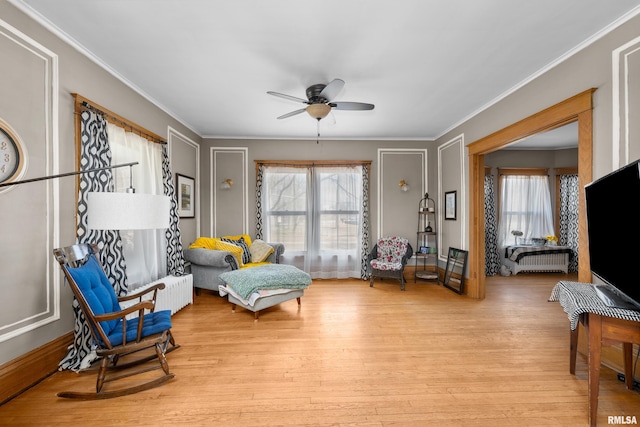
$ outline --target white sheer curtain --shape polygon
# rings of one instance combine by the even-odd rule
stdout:
[[[362,166],[339,166],[285,167],[267,166],[264,172],[262,193],[263,199],[263,238],[268,241],[284,243],[286,249],[282,258],[284,263],[295,265],[307,272],[314,278],[344,278],[361,276],[361,248],[363,215],[362,208],[363,187],[362,176]]]
[[[114,170],[115,191],[123,192],[129,187],[130,179],[130,169],[132,173],[132,183],[137,193],[158,194],[163,194],[162,167],[162,146],[147,140],[116,125],[108,124],[108,133],[112,154],[112,163],[117,164],[139,161],[133,168],[119,168]],[[166,275],[166,249],[165,230],[124,230],[120,232],[123,243],[129,284],[132,289],[158,279]]]
[[[513,229],[524,233],[518,240],[542,237],[554,234],[553,218],[548,176],[501,175],[499,231],[499,245],[503,247],[515,244],[515,238],[512,234]]]

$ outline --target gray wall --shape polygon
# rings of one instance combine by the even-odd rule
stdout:
[[[436,152],[434,142],[416,141],[339,141],[281,140],[236,140],[204,139],[201,147],[202,151],[200,166],[201,197],[200,212],[202,228],[201,233],[205,236],[218,236],[230,234],[247,233],[255,237],[255,160],[371,160],[370,182],[371,239],[375,240],[381,235],[401,234],[413,242],[416,236],[418,204],[425,191],[437,191]],[[229,190],[220,189],[220,183],[228,178],[234,179],[234,186]],[[401,192],[397,184],[403,179],[411,185],[409,191]]]
[[[550,150],[500,150],[490,153],[485,156],[485,167],[491,168],[491,172],[494,176],[494,192],[498,195],[498,168],[547,168],[549,173],[549,183],[551,198],[552,211],[555,211],[556,177],[556,168],[566,168],[573,167],[577,168],[578,164],[578,149]]]
[[[0,2],[0,56],[3,64],[14,64],[3,68],[1,85],[0,116],[12,126],[24,141],[29,154],[29,164],[25,179],[76,170],[73,93],[78,93],[157,134],[168,138],[170,128],[193,141],[200,143],[200,137],[155,106],[93,62],[6,2]],[[0,194],[0,241],[4,250],[0,261],[2,297],[0,301],[0,365],[74,330],[71,290],[63,283],[59,268],[55,265],[51,251],[55,247],[70,245],[75,242],[75,179],[71,177],[17,186]],[[173,145],[172,160],[187,174],[195,176],[196,156],[177,140]],[[197,233],[187,225],[189,238]]]
[[[497,168],[551,168],[574,167],[578,167],[578,153],[577,149],[550,150],[506,150],[504,149],[490,153],[485,156],[485,166]]]

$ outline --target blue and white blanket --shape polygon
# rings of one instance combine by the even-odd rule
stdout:
[[[237,270],[226,272],[219,275],[219,278],[229,286],[242,298],[246,300],[255,292],[259,290],[270,289],[305,289],[310,285],[312,281],[309,274],[291,265],[276,264],[267,265]]]

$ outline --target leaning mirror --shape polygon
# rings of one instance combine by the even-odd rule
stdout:
[[[458,249],[449,247],[446,266],[444,274],[444,281],[443,279],[444,286],[459,294],[464,293],[464,277],[467,263],[468,251]]]

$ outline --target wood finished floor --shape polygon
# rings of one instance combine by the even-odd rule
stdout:
[[[101,425],[118,426],[405,426],[587,426],[587,374],[585,358],[579,355],[576,377],[568,374],[568,319],[559,304],[546,302],[556,281],[576,277],[553,274],[523,274],[512,278],[488,278],[486,300],[478,301],[460,296],[439,285],[409,282],[404,293],[395,281],[376,282],[374,289],[361,281],[315,281],[305,294],[300,310],[294,300],[263,311],[257,322],[250,313],[241,309],[232,314],[230,305],[215,294],[203,293],[173,317],[173,332],[181,348],[167,356],[176,378],[163,386],[134,395],[103,401],[72,401],[55,397],[60,390],[93,390],[96,376],[60,371],[0,408],[0,425],[33,426]],[[613,371],[603,368],[600,391],[599,425],[607,425],[609,415],[633,415],[640,419],[640,394],[626,390]]]

